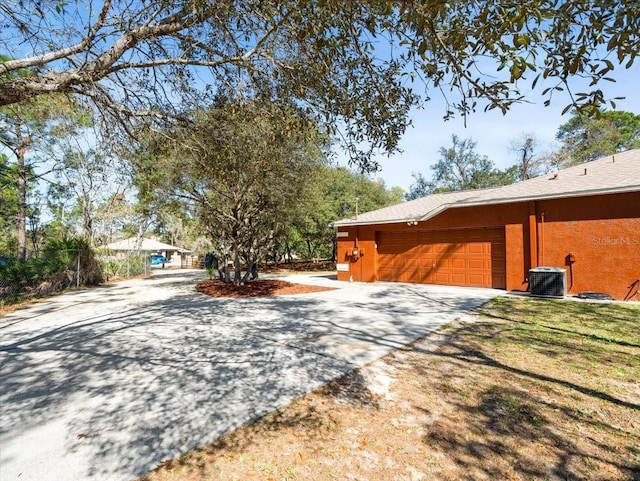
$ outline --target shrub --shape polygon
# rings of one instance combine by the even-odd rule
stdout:
[[[99,256],[99,262],[101,263],[105,280],[130,277],[145,274],[149,272],[149,260],[147,254],[134,254],[114,253],[107,251],[102,251]]]
[[[0,303],[13,303],[23,298],[32,296],[39,297],[80,285],[84,286],[97,284],[103,280],[103,274],[101,266],[87,241],[79,238],[67,238],[59,240],[49,240],[45,245],[40,257],[0,265]],[[80,262],[79,278],[78,275],[78,258]]]

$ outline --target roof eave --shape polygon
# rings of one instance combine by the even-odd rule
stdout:
[[[371,225],[388,224],[401,223],[412,222],[420,219],[412,217],[410,218],[405,218],[395,219],[376,221],[366,221],[368,220],[360,221],[356,220],[350,221],[339,221],[333,222],[329,224],[331,228],[347,227],[365,225]]]
[[[461,207],[487,205],[522,202],[549,199],[556,199],[576,197],[591,195],[599,195],[620,193],[640,191],[640,185],[634,185],[630,186],[604,189],[582,190],[563,193],[533,195],[498,199],[493,199],[477,201],[461,202],[453,204],[449,204],[446,208],[455,207]]]
[[[373,225],[388,224],[401,223],[425,221],[431,218],[450,207],[453,204],[445,204],[421,216],[416,216],[378,221],[359,221],[354,219],[352,222],[337,221],[329,225],[334,228],[364,225]]]
[[[428,220],[445,211],[450,208],[455,208],[486,205],[491,205],[532,201],[538,200],[568,198],[589,195],[599,195],[640,191],[640,185],[632,185],[630,186],[609,188],[605,189],[584,190],[562,193],[533,195],[516,197],[475,201],[461,201],[453,203],[444,204],[422,216],[399,218],[376,221],[365,220],[361,221],[355,219],[351,221],[337,221],[329,224],[333,228],[367,225],[377,225],[403,223]]]

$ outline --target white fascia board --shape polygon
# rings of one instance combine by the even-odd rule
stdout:
[[[359,221],[355,220],[351,221],[337,221],[329,225],[334,228],[367,225],[391,224],[396,223],[407,223],[405,222],[420,220],[412,217],[413,218],[396,219],[392,219],[376,221]]]

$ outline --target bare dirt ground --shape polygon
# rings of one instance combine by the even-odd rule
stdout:
[[[459,319],[441,330],[329,384],[268,415],[178,459],[168,460],[143,481],[247,480],[412,480],[640,480],[640,413],[638,380],[640,373],[640,339],[637,334],[638,306],[604,306],[498,298],[481,309],[476,319]]]

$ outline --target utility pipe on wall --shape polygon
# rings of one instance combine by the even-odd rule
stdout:
[[[544,267],[544,222],[545,212],[542,212],[540,215],[541,220],[540,233],[541,238],[540,241],[540,262]]]
[[[529,246],[530,266],[531,268],[538,267],[538,253],[537,240],[538,234],[537,229],[536,201],[529,201]]]

